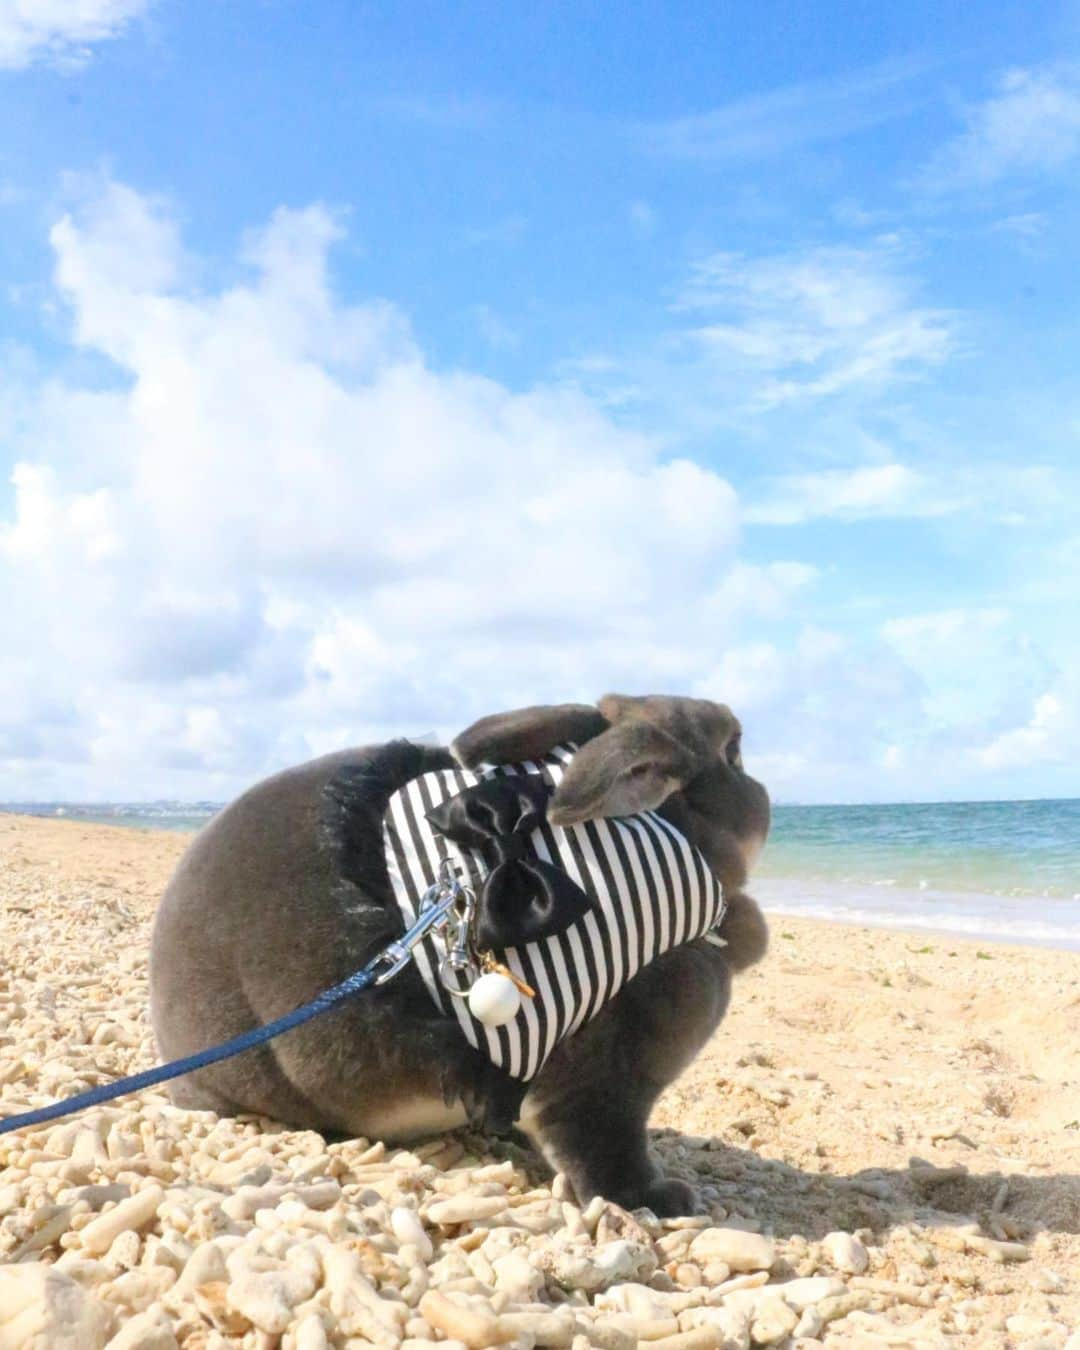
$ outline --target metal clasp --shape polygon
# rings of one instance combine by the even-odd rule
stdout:
[[[480,973],[480,967],[472,949],[472,930],[476,901],[474,893],[468,887],[462,887],[464,902],[461,910],[448,917],[448,924],[444,934],[446,953],[438,967],[438,978],[445,991],[453,997],[462,998],[467,996]]]
[[[389,944],[375,959],[376,964],[388,963],[388,967],[375,978],[375,986],[383,985],[400,973],[412,958],[413,949],[430,931],[442,929],[451,921],[451,911],[455,910],[462,893],[472,895],[458,880],[452,861],[447,857],[440,869],[439,880],[427,890],[421,899],[416,920],[402,936]]]

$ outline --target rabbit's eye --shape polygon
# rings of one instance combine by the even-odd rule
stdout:
[[[741,734],[736,734],[727,745],[726,750],[726,759],[729,764],[737,767],[741,767]]]
[[[652,766],[647,763],[640,763],[632,766],[626,771],[626,776],[632,778],[641,778],[649,774],[652,770]]]

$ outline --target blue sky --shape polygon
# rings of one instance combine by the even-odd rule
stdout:
[[[338,745],[400,733],[452,733],[477,714],[520,703],[671,690],[728,700],[745,722],[747,758],[782,801],[1075,795],[1080,789],[1080,393],[1076,373],[1080,334],[1080,6],[787,4],[494,5],[0,0],[0,548],[0,596],[10,640],[0,652],[0,798],[225,796],[261,773]]]

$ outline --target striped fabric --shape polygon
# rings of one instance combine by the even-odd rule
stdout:
[[[558,1042],[592,1017],[646,964],[673,947],[705,935],[720,922],[724,908],[721,887],[699,851],[674,827],[653,811],[633,816],[593,821],[563,829],[541,824],[528,841],[538,858],[560,865],[594,902],[592,911],[562,934],[496,954],[507,966],[536,991],[509,1024],[488,1029],[472,1017],[465,1000],[447,995],[436,971],[444,950],[440,937],[427,937],[415,950],[416,964],[436,1005],[444,1013],[457,1018],[468,1041],[514,1078],[528,1081],[536,1075]],[[391,797],[383,823],[389,876],[406,928],[414,922],[420,897],[434,883],[441,860],[450,855],[477,892],[488,870],[482,858],[439,835],[425,818],[426,812],[488,776],[536,773],[556,787],[576,747],[563,745],[538,762],[484,768],[479,774],[455,767],[419,776]]]

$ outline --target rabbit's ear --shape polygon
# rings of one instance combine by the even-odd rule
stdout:
[[[608,722],[595,706],[565,704],[532,707],[482,718],[462,732],[451,744],[451,751],[464,768],[473,768],[482,764],[513,764],[538,758],[556,746],[568,742],[579,746],[597,736],[607,728]]]
[[[632,718],[605,732],[577,751],[549,803],[548,820],[556,826],[566,826],[601,817],[624,816],[655,808],[700,770],[697,758],[664,730],[641,719]]]

